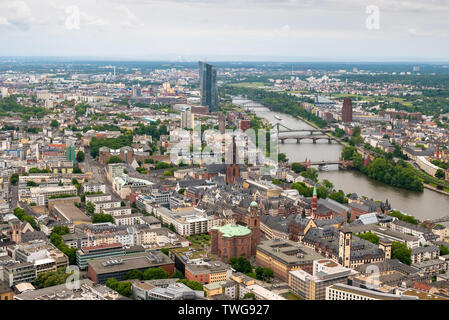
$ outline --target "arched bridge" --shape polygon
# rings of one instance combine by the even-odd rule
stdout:
[[[327,165],[339,165],[339,167],[344,169],[348,167],[353,165],[353,161],[347,161],[343,159],[340,156],[339,160],[313,161],[309,160],[306,158],[304,162],[300,162],[306,169],[309,168],[310,168],[314,165],[322,166]]]
[[[296,143],[300,144],[302,140],[312,140],[315,145],[318,140],[327,140],[330,145],[332,141],[336,141],[336,139],[332,137],[325,135],[297,135],[295,136],[281,136],[279,137],[279,141],[283,144],[284,144],[286,140],[296,140]]]

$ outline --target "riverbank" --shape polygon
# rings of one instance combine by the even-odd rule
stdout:
[[[449,196],[449,192],[442,190],[440,190],[430,185],[423,183],[423,186],[426,188],[442,194],[447,195]]]
[[[335,190],[343,189],[345,194],[352,193],[356,193],[360,196],[366,196],[372,199],[376,199],[384,201],[387,199],[392,206],[403,212],[413,216],[422,221],[440,218],[449,215],[449,196],[427,188],[422,192],[412,191],[391,186],[372,179],[360,172],[355,170],[339,170],[334,166],[330,166],[330,170],[319,172],[319,181],[326,179],[333,183]],[[281,152],[285,153],[290,162],[304,162],[306,158],[312,161],[329,161],[338,159],[341,155],[343,145],[338,143],[328,144],[326,140],[326,143],[287,143],[279,145]],[[283,119],[282,123],[289,128],[295,130],[314,129],[317,127],[309,122],[305,121],[299,117],[290,115],[279,111],[271,111],[269,108],[253,109],[257,116],[266,119],[273,125],[279,122],[275,117],[276,113]],[[449,223],[442,223],[445,225]]]

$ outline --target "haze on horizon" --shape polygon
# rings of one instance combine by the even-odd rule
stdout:
[[[191,61],[201,59],[213,60],[304,61],[449,61],[449,0],[430,0],[425,2],[417,0],[182,0],[93,0],[0,0],[0,56],[93,57],[119,59]],[[367,6],[377,6],[379,10],[379,29],[367,29],[366,21],[368,17]],[[75,6],[79,12],[79,28],[67,28],[68,18],[72,13],[70,6]]]

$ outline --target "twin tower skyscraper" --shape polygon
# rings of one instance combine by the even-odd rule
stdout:
[[[208,106],[210,113],[214,112],[219,111],[218,99],[217,80],[217,72],[216,67],[201,61],[199,61],[200,90],[201,92],[201,106]]]

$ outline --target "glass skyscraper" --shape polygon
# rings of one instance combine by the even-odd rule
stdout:
[[[201,106],[209,106],[209,112],[214,112],[219,110],[218,102],[217,79],[216,81],[217,74],[216,67],[206,63],[199,61],[200,88],[201,92]]]

